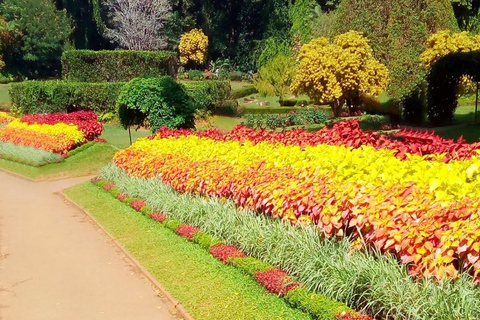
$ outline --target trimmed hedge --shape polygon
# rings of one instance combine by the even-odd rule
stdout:
[[[257,90],[254,85],[245,87],[232,91],[232,99],[237,99],[252,95],[258,93],[258,90]]]
[[[229,99],[230,99],[231,89],[230,85],[228,81],[214,80],[208,80],[206,81],[187,81],[181,82],[185,87],[188,95],[192,100],[194,108],[198,110],[211,110],[215,108],[224,106]]]
[[[167,51],[135,51],[125,50],[103,51],[79,50],[70,50],[64,52],[62,56],[62,75],[65,80],[81,82],[125,82],[137,77],[157,77],[165,75],[176,76],[176,53]]]
[[[121,88],[126,84],[121,82],[113,83],[93,83],[62,81],[54,81],[27,81],[13,84],[10,90],[10,94],[14,110],[22,114],[36,114],[60,112],[69,112],[77,110],[92,110],[98,114],[109,112],[115,112],[115,104]]]

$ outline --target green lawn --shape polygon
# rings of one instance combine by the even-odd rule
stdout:
[[[230,82],[232,90],[233,91],[246,87],[252,86],[253,84],[253,83],[245,81],[232,81]]]
[[[109,144],[98,143],[87,149],[71,157],[60,163],[46,165],[42,167],[38,168],[10,161],[0,159],[0,168],[10,171],[34,180],[52,180],[72,177],[92,175],[98,173],[104,166],[110,162],[116,151],[114,147]]]
[[[219,261],[211,257],[207,251],[199,246],[186,240],[160,224],[142,215],[116,200],[109,194],[101,191],[95,186],[88,182],[65,190],[64,193],[93,215],[102,226],[110,233],[177,299],[182,303],[190,314],[197,320],[221,319],[225,320],[242,319],[268,320],[273,319],[311,319],[306,314],[291,308],[280,298],[275,295],[265,293],[265,289],[259,286],[250,276],[246,276],[237,269],[223,264]]]
[[[101,137],[107,139],[108,143],[119,149],[123,149],[127,148],[130,144],[128,131],[122,127],[108,124],[104,124],[104,131]],[[132,138],[132,142],[136,141],[139,137],[147,137],[152,134],[150,131],[142,129],[137,131],[133,129],[131,129]]]

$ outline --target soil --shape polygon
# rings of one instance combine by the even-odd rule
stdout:
[[[160,297],[151,284],[123,254],[113,242],[81,211],[60,198],[55,192],[87,180],[89,178],[77,178],[51,182],[36,183],[27,181],[0,171],[0,319],[9,320],[104,319],[158,319],[171,320],[176,319],[174,306],[165,299]]]

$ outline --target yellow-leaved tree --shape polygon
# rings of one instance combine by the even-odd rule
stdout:
[[[188,62],[192,62],[196,64],[204,64],[206,57],[206,53],[208,46],[208,37],[204,34],[202,30],[198,29],[193,29],[190,31],[185,33],[181,36],[179,45],[180,59],[181,64],[187,64]]]
[[[360,32],[350,31],[334,38],[333,44],[323,37],[318,38],[302,46],[298,57],[299,61],[299,66],[291,86],[293,92],[306,94],[317,103],[327,104],[331,105],[335,118],[341,115],[343,105],[347,102],[351,105],[359,105],[361,95],[377,96],[385,90],[388,83],[389,76],[388,69],[373,56],[373,51],[368,40]]]
[[[453,33],[449,30],[442,30],[430,36],[427,40],[425,46],[425,51],[420,56],[421,61],[429,68],[437,61],[441,58],[451,53],[476,51],[480,50],[480,35],[473,35],[468,32]]]

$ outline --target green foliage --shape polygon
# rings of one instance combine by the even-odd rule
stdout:
[[[223,244],[222,240],[216,237],[211,235],[204,232],[198,232],[193,236],[192,241],[196,243],[202,247],[206,249],[208,249],[212,246],[216,245]]]
[[[97,143],[98,142],[92,141],[89,142],[78,147],[68,152],[68,157],[71,157],[78,154],[83,151],[91,147]]]
[[[480,0],[451,0],[452,6],[459,25],[460,29],[464,31],[469,31],[477,33],[480,31],[480,18],[479,14],[480,6]]]
[[[397,99],[406,95],[424,79],[426,72],[420,61],[419,57],[423,50],[423,46],[429,35],[443,29],[457,30],[458,28],[453,12],[450,0],[419,1],[403,0],[343,0],[338,8],[336,20],[334,24],[334,34],[339,34],[351,30],[361,31],[370,41],[376,57],[390,70],[391,79],[388,90],[389,95]]]
[[[181,225],[184,224],[181,221],[174,219],[169,218],[164,222],[164,226],[174,231]]]
[[[401,110],[398,105],[394,103],[391,99],[385,103],[380,102],[378,98],[365,95],[361,95],[360,100],[360,109],[370,114],[388,115],[393,119],[399,119],[401,115]]]
[[[432,67],[428,77],[427,102],[427,112],[429,121],[433,124],[437,125],[452,121],[458,103],[457,98],[458,86],[460,85],[463,75],[469,75],[475,81],[480,81],[480,52],[460,52],[450,54],[438,60]]]
[[[340,313],[353,311],[345,305],[336,301],[330,299],[322,295],[313,293],[302,287],[289,291],[285,297],[285,300],[294,307],[298,308],[314,316],[314,319],[323,320],[336,320],[335,316]]]
[[[194,69],[192,69],[187,71],[188,77],[188,79],[196,81],[199,81],[204,80],[204,75],[203,71]]]
[[[255,272],[264,272],[275,267],[272,265],[252,257],[246,257],[244,258],[228,258],[227,263],[239,269],[248,275],[255,276]]]
[[[260,129],[261,128],[265,129],[267,128],[273,130],[279,128],[285,128],[288,126],[293,126],[317,124],[322,124],[326,123],[329,117],[327,112],[321,109],[309,108],[304,108],[299,111],[285,114],[272,114],[262,115],[264,114],[257,115],[249,114],[246,118],[246,124],[247,126]]]
[[[18,69],[24,74],[30,77],[42,77],[55,75],[60,70],[60,57],[66,45],[71,32],[70,22],[65,11],[58,11],[52,1],[48,0],[4,0],[0,7],[0,12],[6,22],[6,30],[1,30],[2,38],[2,52],[8,67],[12,70]]]
[[[197,110],[204,111],[210,111],[216,108],[224,106],[230,98],[231,90],[230,85],[228,81],[214,80],[209,80],[207,81],[189,81],[183,83],[186,89],[188,96],[192,99],[193,107]]]
[[[153,209],[152,208],[148,206],[143,206],[145,207],[142,207],[140,211],[143,215],[148,216],[153,212]]]
[[[46,151],[39,149],[18,145],[10,143],[0,142],[0,158],[8,160],[26,164],[34,166],[40,166],[45,165],[51,163],[55,163],[63,161],[61,155],[56,153]]]
[[[258,77],[254,81],[254,86],[262,96],[278,96],[281,102],[288,92],[294,73],[295,61],[291,56],[287,56],[280,54],[270,61],[269,61],[259,69]]]
[[[276,37],[271,37],[266,39],[261,47],[262,49],[259,55],[256,67],[259,69],[266,65],[280,55],[284,56],[289,57],[293,55],[293,51],[292,50],[291,45],[288,40],[275,38]]]
[[[116,196],[121,193],[120,189],[116,187],[113,187],[115,188],[110,189],[109,193],[114,197],[118,197]]]
[[[139,125],[145,125],[145,120],[148,120],[148,124],[152,132],[155,132],[162,127],[175,128],[194,128],[194,114],[195,110],[192,106],[191,100],[183,86],[179,84],[172,78],[168,76],[158,78],[136,78],[125,84],[121,91],[117,101],[117,107],[121,124],[126,128],[130,126]]]
[[[231,94],[232,98],[233,99],[237,99],[245,97],[259,92],[257,90],[254,85],[246,87],[245,87],[237,89],[238,90],[233,90]]]
[[[315,14],[315,9],[317,4],[315,0],[298,0],[293,2],[290,9],[289,15],[292,22],[291,33],[300,40],[300,43],[303,44],[307,43],[312,39],[312,35],[311,22]]]
[[[101,82],[105,81],[112,82],[128,81],[137,77],[157,77],[165,75],[176,75],[176,53],[167,51],[135,51],[125,50],[103,51],[79,50],[67,50],[62,57],[62,68],[63,78],[66,80],[84,82]]]
[[[12,84],[10,91],[12,103],[17,112],[21,114],[49,113],[58,112],[66,112],[80,109],[85,110],[92,110],[98,113],[105,113],[115,111],[115,105],[119,92],[125,83],[87,83],[53,80],[55,81],[28,81]]]

